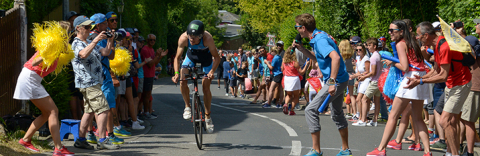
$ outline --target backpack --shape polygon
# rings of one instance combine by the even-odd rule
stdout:
[[[474,65],[476,62],[475,57],[470,53],[460,53],[463,55],[463,59],[460,60],[452,59],[452,61],[458,62],[462,63],[463,66],[466,66],[470,68],[470,66]],[[437,46],[437,52],[441,51],[440,50],[441,45],[447,41],[445,39],[441,39],[439,42],[439,44]],[[454,71],[454,67],[452,62],[451,67],[452,72]]]

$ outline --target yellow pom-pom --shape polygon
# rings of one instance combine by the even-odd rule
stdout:
[[[47,69],[54,64],[54,62],[58,60],[61,63],[57,68],[55,73],[59,73],[56,71],[61,71],[66,62],[68,63],[73,57],[73,52],[69,44],[68,45],[69,35],[68,30],[64,29],[60,26],[59,22],[53,21],[47,21],[42,24],[34,23],[33,34],[31,38],[32,42],[32,46],[39,52],[39,56],[43,58],[42,67],[43,69]],[[69,60],[59,60],[61,54],[67,55],[62,57],[62,59],[71,59]]]
[[[110,67],[113,73],[118,76],[124,76],[130,69],[130,62],[132,61],[132,57],[130,52],[126,49],[122,47],[117,47],[115,50],[115,58],[112,60],[110,60]]]

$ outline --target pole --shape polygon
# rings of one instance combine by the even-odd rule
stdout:
[[[69,19],[66,19],[66,16],[69,12],[69,0],[63,0],[63,19],[67,21]]]
[[[122,28],[122,14],[120,14],[120,28]]]

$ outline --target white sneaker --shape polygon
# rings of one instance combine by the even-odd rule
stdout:
[[[141,130],[145,129],[145,127],[141,125],[140,124],[138,121],[134,121],[133,123],[132,121],[132,129],[135,130]]]
[[[224,95],[228,97],[230,95],[227,93]]]
[[[348,114],[344,116],[346,117],[344,118],[349,119],[353,117],[353,116]]]
[[[191,118],[191,108],[190,107],[186,107],[184,110],[183,117],[185,120],[190,120]]]
[[[370,109],[370,111],[376,110],[375,109],[375,105],[373,103]]]
[[[205,119],[206,126],[207,132],[208,133],[213,133],[214,129],[214,127],[212,119],[211,118],[209,119]]]
[[[356,121],[358,122],[351,124],[354,126],[364,126],[362,127],[366,126],[366,123],[360,120]]]
[[[137,118],[137,121],[141,124],[145,123],[144,122],[143,120]]]
[[[377,127],[377,122],[370,121],[370,122],[365,125],[367,126]]]

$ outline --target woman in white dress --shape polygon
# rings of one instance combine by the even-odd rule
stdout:
[[[366,50],[364,44],[358,43],[355,49],[355,52],[356,50],[358,57],[355,59],[357,59],[356,68],[356,73],[352,75],[351,76],[352,79],[357,78],[362,75],[366,73],[369,73],[370,68],[370,59],[366,54]],[[359,78],[356,83],[358,83],[357,91],[358,93],[356,100],[357,108],[362,108],[362,104],[360,101],[363,97],[366,90],[370,82],[370,78]],[[358,121],[351,125],[355,125],[367,121],[363,121],[359,120]],[[360,114],[359,119],[362,119],[363,116],[369,114],[364,114],[360,112]]]

